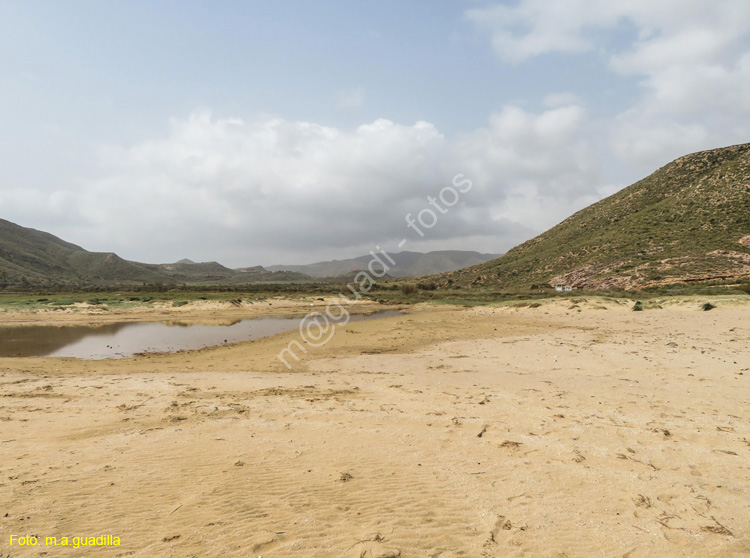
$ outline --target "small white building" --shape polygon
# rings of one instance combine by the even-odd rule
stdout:
[[[555,290],[559,292],[572,292],[573,288],[573,286],[569,285],[555,285]]]

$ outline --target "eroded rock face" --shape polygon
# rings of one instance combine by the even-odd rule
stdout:
[[[746,246],[750,246],[750,235],[747,235],[739,239],[738,243],[741,245]]]
[[[549,285],[553,286],[561,284],[569,285],[575,288],[602,288],[605,280],[601,277],[627,262],[623,260],[619,260],[605,264],[598,263],[586,265],[556,276],[549,281]],[[607,276],[606,283],[608,287],[628,288],[631,282],[629,278],[622,277],[619,281]]]

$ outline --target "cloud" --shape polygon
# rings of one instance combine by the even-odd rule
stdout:
[[[490,117],[489,126],[461,138],[456,147],[458,157],[469,175],[475,177],[482,192],[476,196],[475,201],[489,208],[490,218],[495,222],[510,222],[526,226],[528,230],[540,231],[559,222],[565,217],[598,199],[596,188],[603,183],[601,174],[587,140],[589,123],[583,108],[577,105],[569,105],[534,114],[514,106],[508,106]]]
[[[69,229],[75,226],[78,221],[76,205],[77,206],[78,195],[74,192],[62,189],[54,189],[50,191],[26,187],[11,187],[0,188],[0,207],[3,213],[3,219],[11,216],[22,226],[41,221],[52,226],[63,226]]]
[[[621,160],[633,162],[653,170],[678,157],[697,150],[701,146],[712,145],[711,135],[708,129],[700,124],[684,124],[666,119],[655,119],[650,116],[645,116],[638,109],[624,113],[617,118],[612,127],[610,140],[614,152]]]
[[[335,96],[336,104],[338,108],[347,109],[353,109],[363,106],[365,99],[365,90],[361,87],[349,90],[338,91]]]
[[[518,63],[532,57],[553,52],[578,53],[594,49],[595,44],[588,31],[601,27],[611,27],[617,23],[617,15],[607,3],[594,0],[523,0],[514,6],[496,5],[483,8],[467,10],[466,17],[480,28],[491,35],[492,44],[497,54],[506,61]]]
[[[486,127],[448,139],[428,121],[405,126],[382,118],[350,130],[273,118],[249,122],[234,118],[213,118],[208,112],[197,112],[184,119],[174,120],[166,137],[124,146],[109,146],[101,150],[101,171],[74,190],[58,192],[56,204],[64,203],[69,223],[56,231],[72,233],[72,240],[89,249],[114,250],[131,259],[166,261],[182,258],[216,259],[235,266],[288,261],[306,261],[364,253],[378,244],[394,250],[402,238],[410,239],[405,249],[419,250],[461,245],[466,249],[500,252],[555,223],[596,198],[595,187],[601,182],[581,132],[588,125],[584,108],[573,104],[534,114],[510,105],[490,117]],[[474,185],[422,240],[411,235],[404,218],[428,207],[427,196],[436,196],[459,172],[472,180]]]
[[[126,257],[151,261],[215,259],[234,266],[311,261],[364,254],[377,243],[391,250],[406,236],[409,249],[462,248],[501,252],[557,223],[575,211],[613,192],[624,176],[613,175],[612,167],[634,181],[684,153],[747,140],[750,130],[750,13],[746,0],[678,0],[615,2],[587,0],[523,0],[466,11],[466,17],[489,36],[499,58],[515,65],[556,52],[556,66],[566,55],[574,65],[581,53],[592,53],[610,79],[584,72],[580,90],[539,90],[538,111],[509,104],[499,106],[480,128],[447,137],[433,122],[399,123],[382,118],[348,130],[310,122],[268,118],[251,121],[199,112],[174,120],[164,136],[101,149],[98,172],[50,193],[26,188],[3,188],[0,202],[6,214],[59,225],[52,231],[90,249],[116,250]],[[404,215],[417,214],[459,172],[475,184],[423,239],[410,238]],[[623,106],[586,106],[591,83],[625,83],[639,92]],[[355,109],[365,102],[364,88],[336,92],[332,100],[341,109]],[[535,80],[545,64],[539,62],[528,74]]]
[[[632,0],[628,2],[602,2],[598,0],[520,0],[514,5],[492,5],[484,8],[467,10],[465,16],[482,30],[489,33],[497,54],[507,61],[520,62],[532,57],[555,52],[580,53],[610,46],[602,44],[602,31],[615,31],[625,23],[636,26],[639,38],[623,53],[615,53],[614,58],[625,57],[624,63],[632,62],[639,71],[645,66],[660,66],[671,65],[680,60],[691,63],[704,61],[723,52],[733,41],[748,34],[747,22],[750,15],[750,6],[743,0],[718,0],[712,3],[701,0],[662,0],[657,3],[647,0]]]
[[[513,5],[497,5],[466,11],[466,17],[490,35],[496,54],[507,62],[517,64],[534,57],[552,53],[577,54],[596,50],[604,59],[604,70],[637,81],[642,94],[626,109],[610,121],[605,135],[611,139],[613,152],[624,162],[636,166],[642,173],[683,153],[746,140],[750,130],[750,31],[750,4],[744,0],[663,0],[657,3],[646,0],[633,0],[629,2],[601,2],[597,0],[521,0]],[[546,97],[545,106],[554,106],[555,97]]]
[[[481,184],[493,185],[533,181],[538,187],[551,195],[567,195],[595,177],[590,164],[591,157],[582,135],[585,113],[581,106],[571,105],[534,114],[515,106],[509,106],[490,117],[488,127],[465,136],[456,144],[459,158]]]

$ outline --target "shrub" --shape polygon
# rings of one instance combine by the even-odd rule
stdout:
[[[636,301],[632,308],[632,311],[643,311],[643,305],[641,301]]]
[[[709,302],[705,302],[701,307],[703,311],[709,311],[715,308],[716,308],[716,306]]]
[[[412,283],[404,283],[400,285],[400,291],[405,295],[411,295],[416,293],[417,291],[417,285],[416,285]]]
[[[432,291],[436,290],[437,286],[434,282],[421,282],[417,284],[417,286],[420,290],[427,291]]]
[[[188,301],[184,300],[179,300],[181,301],[173,301],[173,307],[180,307],[188,304]]]

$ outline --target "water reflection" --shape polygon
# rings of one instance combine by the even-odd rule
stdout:
[[[75,325],[69,326],[29,326],[0,328],[0,357],[70,357],[84,359],[100,359],[129,357],[137,353],[154,352],[172,352],[251,340],[295,329],[299,326],[301,317],[262,317],[253,319],[219,318],[198,319],[194,321],[176,320],[161,322],[122,322],[92,326]],[[399,315],[397,311],[382,311],[367,315],[352,315],[349,321],[357,321]]]
[[[61,327],[51,326],[0,327],[0,357],[25,357],[50,355],[69,345],[73,345],[85,338],[97,336],[108,339],[117,336],[118,332],[133,324],[121,322],[96,326],[65,326]]]

